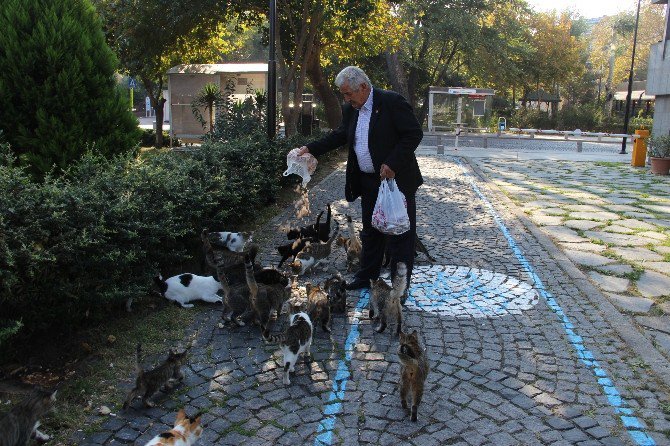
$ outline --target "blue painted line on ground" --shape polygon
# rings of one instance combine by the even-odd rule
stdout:
[[[638,418],[633,415],[633,411],[629,403],[624,399],[608,377],[606,371],[601,368],[591,352],[584,346],[583,339],[574,332],[574,327],[556,300],[546,288],[519,247],[503,221],[491,203],[481,191],[477,185],[474,178],[467,170],[459,159],[452,158],[459,167],[475,192],[484,203],[490,214],[505,237],[511,249],[522,266],[532,279],[534,283],[534,287],[543,298],[551,309],[558,317],[562,324],[569,340],[581,361],[594,373],[610,404],[619,416],[623,425],[635,443],[641,446],[649,446],[656,445],[655,441],[645,432],[645,426]]]
[[[342,402],[344,399],[347,383],[352,374],[349,369],[354,350],[360,334],[359,329],[360,320],[363,314],[363,310],[367,308],[369,299],[369,289],[365,289],[361,291],[352,319],[350,329],[344,345],[345,354],[344,358],[339,361],[337,370],[334,378],[331,392],[323,411],[324,416],[317,429],[316,436],[313,446],[331,446],[333,439],[333,432],[338,416],[342,410]]]

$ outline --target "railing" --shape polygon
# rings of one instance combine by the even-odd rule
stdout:
[[[570,131],[566,131],[535,129],[528,129],[510,128],[508,132],[487,133],[453,132],[424,132],[424,136],[428,136],[437,137],[437,154],[444,154],[444,144],[441,138],[455,138],[455,148],[458,148],[459,139],[466,136],[469,138],[483,138],[482,148],[488,148],[488,138],[503,139],[533,139],[549,141],[554,140],[554,138],[536,138],[536,135],[559,136],[563,136],[563,140],[570,140],[576,142],[576,152],[582,152],[583,148],[583,142],[602,143],[611,143],[615,141],[603,141],[603,138],[629,139],[633,141],[641,136],[637,135],[631,135],[614,133],[598,132],[583,132],[579,130]],[[596,138],[595,140],[584,138]]]

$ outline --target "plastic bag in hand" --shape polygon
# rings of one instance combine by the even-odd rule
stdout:
[[[407,205],[405,197],[398,188],[394,179],[381,181],[379,192],[372,216],[372,226],[384,234],[395,235],[400,235],[410,230],[410,222],[407,210]]]
[[[302,185],[304,188],[311,178],[311,174],[316,170],[317,162],[316,158],[312,155],[308,153],[298,156],[299,148],[295,148],[287,154],[287,170],[282,174],[285,176],[292,174],[296,174],[302,178]]]

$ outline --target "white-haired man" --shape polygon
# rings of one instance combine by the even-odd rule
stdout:
[[[350,66],[343,69],[337,76],[335,82],[346,102],[343,108],[341,125],[321,139],[309,143],[301,148],[300,153],[310,153],[317,157],[321,154],[347,144],[349,151],[346,173],[345,196],[350,203],[360,196],[363,228],[361,238],[363,247],[361,267],[347,287],[351,290],[369,287],[370,281],[379,277],[385,249],[392,259],[391,270],[394,274],[397,262],[402,261],[408,266],[408,285],[413,267],[416,226],[415,192],[423,181],[415,155],[415,150],[423,137],[423,133],[410,105],[402,96],[394,92],[373,88],[367,75],[358,67]],[[381,180],[395,178],[398,187],[406,197],[411,230],[401,235],[384,235],[371,226],[371,222]]]

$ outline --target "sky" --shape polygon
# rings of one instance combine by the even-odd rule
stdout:
[[[544,12],[552,10],[562,11],[568,8],[577,12],[582,16],[586,18],[591,18],[600,17],[606,15],[613,15],[619,12],[627,10],[634,12],[637,4],[636,0],[527,0],[528,4],[536,10]]]

